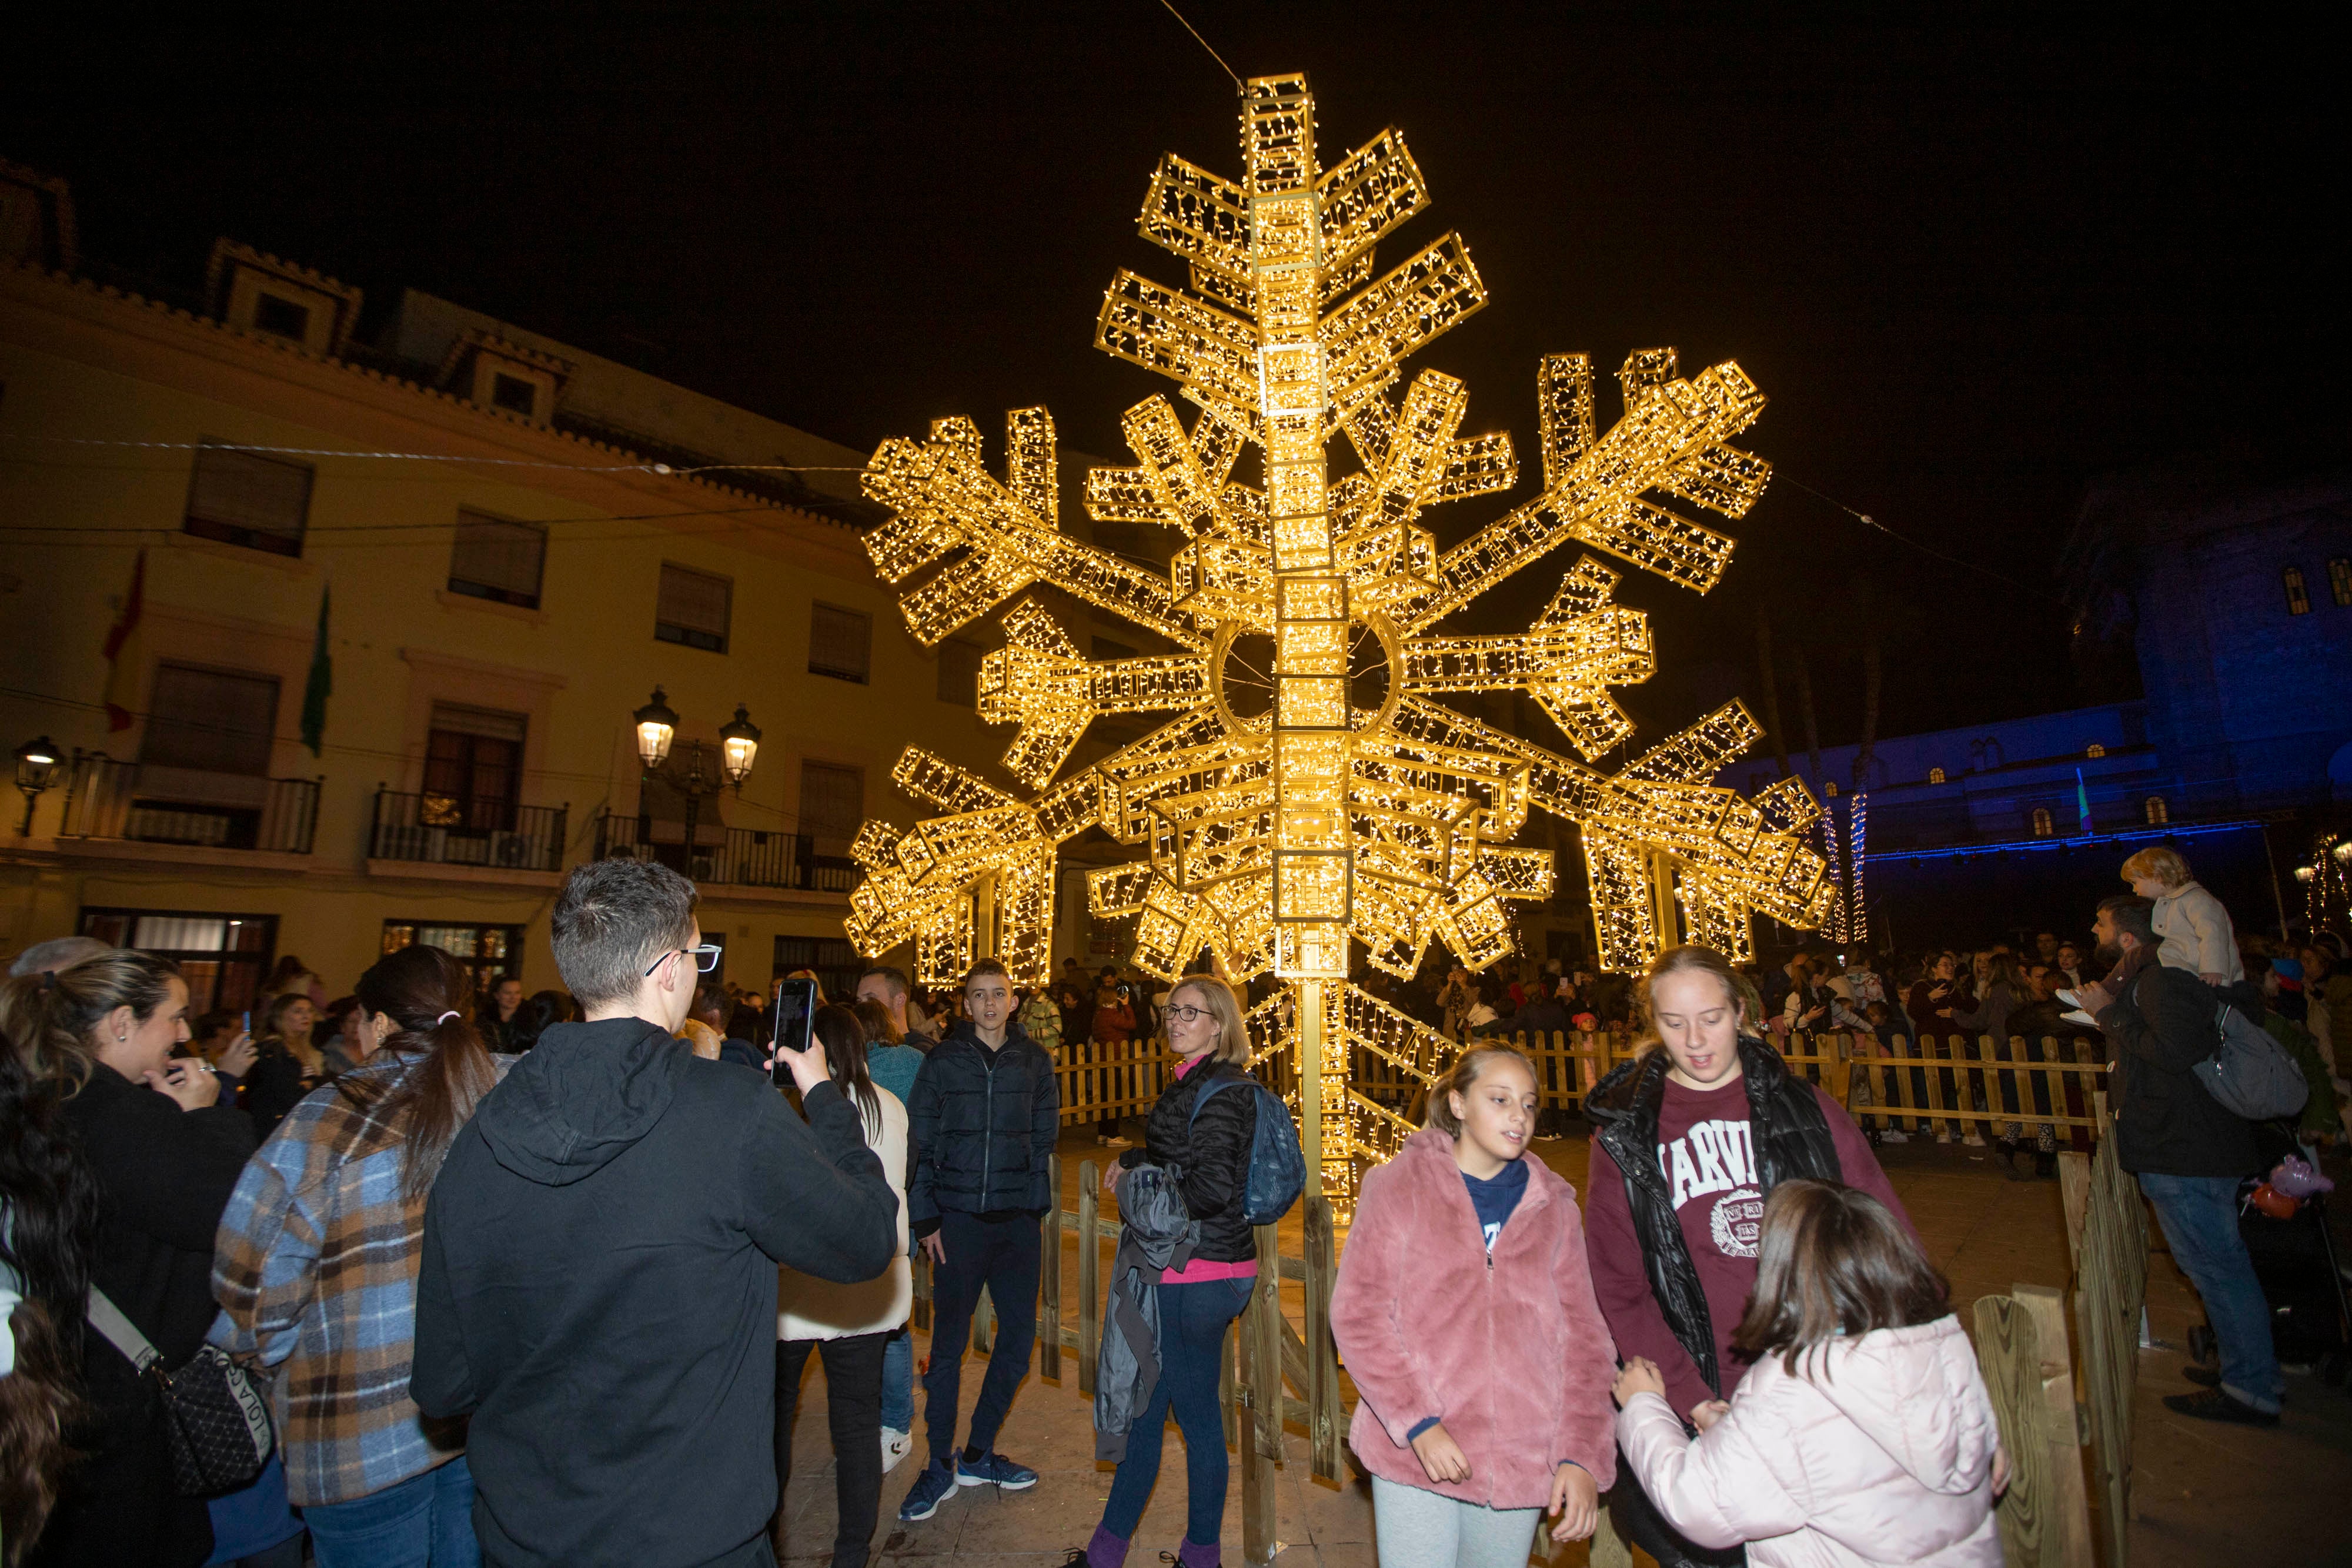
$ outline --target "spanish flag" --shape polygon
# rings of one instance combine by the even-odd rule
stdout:
[[[138,686],[142,663],[138,637],[142,619],[144,570],[148,553],[143,546],[139,551],[120,616],[108,633],[102,650],[109,667],[103,699],[110,732],[119,732],[131,727],[140,696]]]

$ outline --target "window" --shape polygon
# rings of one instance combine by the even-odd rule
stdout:
[[[2035,808],[2032,814],[2032,831],[2036,837],[2051,836],[2053,830],[2052,813],[2045,808]]]
[[[419,819],[425,826],[456,828],[474,831],[512,831],[518,800],[526,719],[523,716],[436,704],[432,711]]]
[[[820,602],[813,606],[808,668],[810,673],[863,685],[868,683],[870,669],[871,617],[863,612]]]
[[[257,330],[300,342],[308,341],[310,311],[308,307],[267,292],[257,293],[254,308],[253,324]]]
[[[2307,613],[2311,607],[2304,573],[2299,567],[2290,566],[2284,569],[2283,579],[2288,612],[2292,617]]]
[[[198,446],[183,528],[189,534],[287,556],[300,556],[313,473],[309,465],[207,442]]]
[[[537,388],[533,382],[503,373],[493,372],[490,398],[496,406],[530,418],[535,413]]]
[[[447,586],[452,592],[534,609],[539,608],[546,538],[545,528],[498,518],[471,509],[459,508]]]
[[[263,777],[268,770],[279,692],[276,678],[164,664],[156,671],[140,760],[144,765]]]
[[[2352,558],[2332,558],[2327,564],[2331,592],[2335,604],[2340,607],[2352,607]]]
[[[2088,745],[2085,749],[2086,758],[2096,759],[2104,758],[2107,753],[2103,744],[2094,742]]]
[[[983,651],[976,644],[951,639],[940,644],[936,691],[937,700],[968,707],[976,706],[978,683]]]
[[[189,988],[191,1015],[215,1010],[241,1011],[254,1008],[274,956],[278,916],[110,907],[84,907],[80,913],[79,934],[119,946],[134,948],[175,961]]]
[[[1931,784],[1943,784],[1948,781],[1946,771],[1942,767],[1931,767],[1928,773],[1927,781]]]
[[[487,992],[502,977],[521,978],[523,927],[510,925],[444,925],[412,919],[387,919],[383,925],[380,952],[387,956],[412,946],[438,946],[464,962],[472,974],[476,992]]]
[[[2146,821],[2151,825],[2164,825],[2168,823],[2168,805],[2161,796],[2150,796],[2145,801]]]
[[[720,653],[727,651],[731,598],[731,580],[666,562],[661,567],[655,637],[659,640]]]
[[[816,840],[814,853],[841,854],[858,831],[864,817],[864,775],[861,768],[803,759],[801,771],[799,832]]]
[[[844,1003],[854,998],[857,979],[868,965],[850,942],[838,938],[779,936],[773,939],[773,977],[780,980],[796,970],[813,970],[827,1000]]]
[[[1824,782],[1824,792],[1826,797],[1833,799],[1837,797],[1839,793],[1837,782],[1832,779]]]

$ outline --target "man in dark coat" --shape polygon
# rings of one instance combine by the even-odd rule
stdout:
[[[2224,1001],[2239,1002],[2189,971],[2158,964],[2149,899],[2117,894],[2100,903],[2095,930],[2112,971],[2102,983],[2079,994],[2112,1047],[2119,1165],[2137,1176],[2165,1233],[2172,1256],[2202,1298],[2221,1355],[2218,1375],[2198,1366],[2187,1370],[2192,1381],[2212,1381],[2206,1392],[2165,1397],[2166,1406],[2194,1418],[2275,1427],[2284,1387],[2272,1341],[2269,1307],[2238,1227],[2238,1188],[2262,1164],[2250,1124],[2221,1105],[2192,1074],[2196,1064],[2213,1055],[2219,1042],[2218,1013]],[[2261,1018],[2258,992],[2249,1017]]]

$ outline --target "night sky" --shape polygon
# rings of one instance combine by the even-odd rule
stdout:
[[[1883,6],[1570,8],[1531,30],[1529,7],[1181,4],[1243,75],[1306,70],[1318,97],[1324,162],[1397,123],[1433,189],[1434,207],[1382,247],[1389,265],[1452,227],[1464,233],[1493,302],[1416,361],[1468,381],[1471,433],[1507,426],[1523,457],[1520,489],[1431,513],[1444,544],[1533,491],[1535,362],[1542,352],[1589,351],[1602,375],[1601,420],[1619,412],[1611,373],[1633,348],[1675,344],[1685,370],[1736,357],[1773,401],[1742,442],[1778,466],[1722,587],[1706,598],[1632,576],[1620,596],[1654,612],[1664,672],[1628,700],[1649,737],[1734,694],[1758,704],[1757,613],[1774,612],[1788,742],[1801,749],[1789,651],[1807,649],[1826,745],[1854,737],[1863,630],[1883,627],[1885,735],[2047,710],[2106,695],[2074,686],[2053,562],[2086,481],[2102,473],[2211,453],[2280,470],[2342,451],[2347,412],[2343,98],[2315,30],[2287,10],[2221,9],[2194,29],[2118,7],[2095,23],[1977,8],[1947,21],[1886,22]],[[479,7],[443,23],[418,10],[196,8],[132,31],[93,6],[15,16],[0,80],[0,155],[73,182],[87,255],[184,290],[221,233],[366,287],[371,330],[404,285],[419,287],[858,447],[961,412],[994,434],[1007,407],[1048,404],[1069,449],[1125,461],[1118,413],[1171,383],[1089,347],[1102,290],[1120,265],[1179,284],[1182,268],[1132,228],[1150,170],[1163,149],[1236,175],[1233,82],[1155,0],[1080,5]],[[1525,624],[1574,556],[1563,550],[1488,603],[1487,625]],[[1958,565],[1869,529],[1799,486],[1833,497]]]

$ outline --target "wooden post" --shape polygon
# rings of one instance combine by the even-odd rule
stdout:
[[[1943,1092],[1943,1079],[1946,1070],[1932,1064],[1925,1070],[1928,1106],[1932,1112],[1940,1112],[1946,1109]],[[1920,1038],[1920,1054],[1939,1061],[1950,1053],[1949,1042],[1942,1049],[1930,1048],[1931,1038],[1923,1034]],[[1950,1125],[1944,1118],[1937,1117],[1931,1123],[1931,1131],[1939,1137],[1948,1134]]]
[[[1329,1327],[1329,1305],[1336,1272],[1333,1216],[1327,1197],[1310,1192],[1304,1200],[1305,1334],[1310,1474],[1336,1487],[1342,1482],[1342,1408],[1336,1349]]]
[[[1042,1349],[1039,1369],[1041,1376],[1058,1382],[1062,1380],[1062,1304],[1061,1270],[1063,1242],[1060,1170],[1058,1154],[1048,1156],[1049,1189],[1053,1198],[1041,1224],[1039,1340]]]
[[[975,1303],[971,1322],[971,1349],[975,1354],[988,1354],[994,1339],[994,1312],[992,1299],[987,1287],[983,1284]]]
[[[1226,1446],[1231,1450],[1238,1450],[1244,1431],[1236,1365],[1239,1328],[1237,1320],[1229,1323],[1221,1352],[1220,1382],[1220,1406]]]
[[[1283,1399],[1280,1348],[1278,1242],[1274,1226],[1255,1228],[1259,1257],[1277,1260],[1276,1268],[1261,1269],[1241,1321],[1239,1395],[1252,1419],[1241,1435],[1244,1557],[1255,1568],[1264,1568],[1275,1556],[1277,1502],[1276,1467],[1282,1458]]]
[[[1096,1392],[1102,1298],[1100,1281],[1099,1239],[1097,1236],[1099,1173],[1091,1159],[1082,1161],[1079,1173],[1078,1216],[1078,1383],[1080,1394],[1091,1399]]]
[[[2040,1285],[2016,1284],[2011,1294],[2019,1310],[2035,1322],[2040,1345],[2038,1385],[2043,1410],[2051,1502],[2042,1563],[2065,1568],[2089,1568],[2095,1558],[2083,1451],[2083,1424],[2076,1399],[2064,1297],[2058,1291]]]
[[[1616,1531],[1605,1494],[1599,1511],[1595,1531],[1588,1545],[1588,1568],[1633,1568],[1633,1562],[1631,1546]]]
[[[913,1295],[910,1321],[913,1327],[928,1333],[932,1322],[932,1270],[929,1254],[919,1246],[915,1249],[911,1269]]]
[[[2080,1275],[2084,1234],[2089,1207],[2092,1155],[2062,1149],[2058,1155],[2058,1169],[2071,1274]]]

